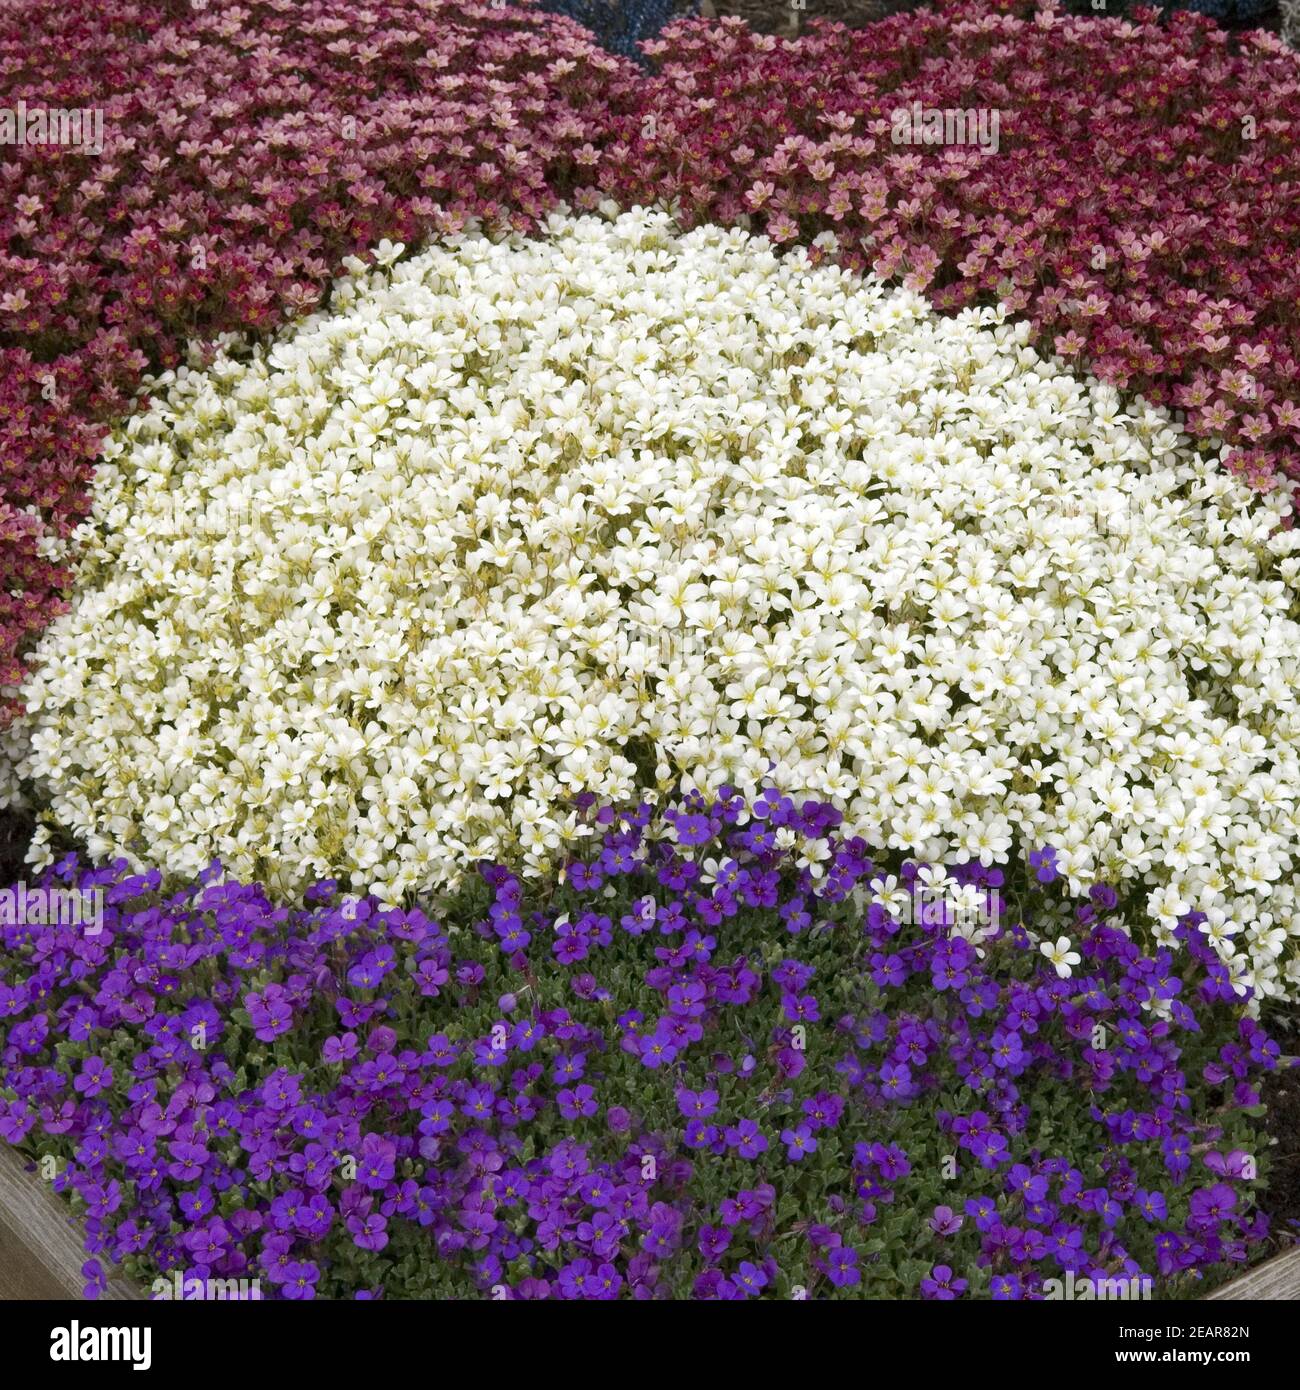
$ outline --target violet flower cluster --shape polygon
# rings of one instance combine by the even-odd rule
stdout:
[[[256,1278],[271,1296],[571,1298],[1041,1297],[1061,1277],[1150,1278],[1173,1294],[1237,1265],[1268,1236],[1254,1196],[1264,1173],[1258,1083],[1279,1050],[1240,1009],[1223,967],[1189,918],[1183,955],[1144,954],[1117,923],[1123,904],[1102,884],[1081,904],[1063,900],[1046,846],[1017,871],[894,863],[838,832],[838,812],[768,791],[751,807],[726,787],[715,800],[619,809],[580,798],[593,848],[544,890],[489,864],[435,914],[347,898],[320,882],[296,908],[275,907],[258,886],[224,882],[218,865],[178,890],[120,864],[88,869],[70,855],[45,880],[105,892],[103,929],[6,925],[0,983],[0,1135],[32,1158],[51,1156],[87,1232],[89,1294],[115,1263],[137,1277]],[[1064,976],[1035,945],[1067,922],[1082,963]],[[795,846],[820,841],[820,875],[793,866]]]

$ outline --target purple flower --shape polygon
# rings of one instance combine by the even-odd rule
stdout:
[[[1234,1179],[1244,1179],[1253,1167],[1253,1161],[1250,1155],[1239,1149],[1235,1149],[1225,1155],[1217,1151],[1210,1151],[1204,1155],[1204,1162],[1211,1171],[1224,1177]]]
[[[1030,851],[1028,858],[1029,866],[1040,883],[1047,884],[1055,882],[1059,875],[1055,866],[1058,852],[1051,846],[1045,846],[1040,849]]]
[[[1016,1032],[1007,1030],[997,1030],[993,1035],[990,1045],[991,1058],[995,1067],[1015,1071],[1021,1068],[1027,1057],[1020,1037]]]
[[[696,1092],[683,1087],[677,1089],[676,1098],[680,1114],[686,1117],[709,1117],[717,1112],[719,1101],[718,1091],[712,1089],[707,1089]]]
[[[880,1086],[882,1094],[888,1098],[898,1100],[907,1098],[914,1094],[911,1069],[905,1063],[885,1063],[880,1070]]]
[[[750,1161],[768,1149],[768,1141],[756,1122],[749,1118],[743,1118],[734,1125],[726,1128],[725,1137],[727,1145],[737,1151],[740,1157]],[[811,1147],[816,1148],[815,1141]],[[808,1129],[805,1125],[800,1129]]]
[[[374,1252],[380,1251],[387,1246],[389,1238],[386,1230],[387,1222],[385,1217],[378,1212],[364,1215],[350,1215],[347,1219],[347,1226],[357,1247]]]
[[[656,1069],[673,1061],[679,1053],[679,1047],[663,1035],[660,1029],[656,1029],[654,1033],[637,1038],[637,1047],[641,1062],[647,1068]]]
[[[707,818],[697,813],[690,813],[676,817],[676,827],[679,844],[689,847],[697,846],[708,841],[712,832]]]
[[[737,1271],[732,1277],[733,1284],[746,1297],[760,1292],[769,1282],[768,1276],[762,1268],[750,1262],[746,1261],[741,1263]]]
[[[395,1143],[376,1134],[371,1133],[364,1136],[361,1155],[358,1165],[357,1180],[364,1186],[372,1190],[381,1190],[394,1177],[397,1148]]]
[[[695,1150],[713,1148],[717,1141],[719,1127],[699,1118],[693,1118],[687,1121],[683,1131],[683,1141],[686,1147]]]
[[[113,1071],[103,1059],[97,1056],[92,1056],[85,1059],[78,1074],[74,1079],[74,1088],[89,1099],[100,1094],[111,1086],[113,1079]]]
[[[1168,1221],[1167,1203],[1163,1193],[1156,1191],[1148,1191],[1138,1187],[1134,1196],[1134,1203],[1144,1220],[1150,1223]]]
[[[573,1088],[562,1089],[557,1096],[557,1104],[561,1114],[569,1120],[596,1115],[599,1108],[595,1095],[595,1090],[591,1085],[583,1083]]]
[[[858,1267],[858,1253],[852,1247],[838,1246],[828,1252],[826,1259],[826,1271],[831,1284],[838,1289],[859,1284],[861,1280],[861,1272]]]
[[[284,988],[275,984],[269,984],[262,993],[249,993],[244,1001],[255,1029],[255,1035],[259,1040],[269,1042],[288,1031],[293,1026],[293,1011],[291,1002]]]
[[[601,1284],[601,1279],[593,1262],[585,1258],[580,1258],[573,1261],[561,1270],[559,1278],[559,1290],[562,1298],[569,1299],[593,1298],[597,1297]]]
[[[809,1125],[802,1123],[795,1127],[783,1130],[781,1134],[781,1142],[787,1146],[787,1157],[790,1162],[796,1162],[817,1149],[818,1143]]]
[[[94,1258],[85,1262],[81,1268],[82,1275],[87,1281],[83,1287],[83,1297],[89,1300],[97,1299],[107,1288],[107,1277],[99,1261]]]
[[[1030,1203],[1040,1202],[1046,1198],[1049,1189],[1048,1178],[1044,1175],[1035,1173],[1023,1163],[1012,1165],[1005,1178],[1006,1191],[1017,1193]]]
[[[963,1217],[954,1213],[951,1207],[944,1205],[937,1205],[928,1221],[931,1230],[937,1235],[943,1237],[954,1235],[961,1229],[964,1221]]]
[[[922,1278],[920,1287],[923,1298],[944,1301],[956,1300],[966,1289],[969,1281],[961,1278],[955,1278],[952,1269],[946,1265],[937,1265],[932,1268],[930,1275]]]
[[[306,1300],[315,1298],[315,1287],[320,1277],[318,1268],[314,1263],[293,1261],[285,1265],[280,1283],[282,1296],[291,1300]]]
[[[1226,1220],[1235,1211],[1237,1204],[1237,1193],[1225,1183],[1217,1183],[1210,1187],[1199,1189],[1193,1192],[1190,1199],[1190,1218],[1199,1225],[1211,1225],[1216,1226]]]

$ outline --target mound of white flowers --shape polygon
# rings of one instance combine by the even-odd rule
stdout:
[[[1013,844],[1056,846],[1071,886],[1142,881],[1161,937],[1195,907],[1242,980],[1275,992],[1300,985],[1295,867],[1300,738],[1296,533],[1277,529],[1284,502],[1255,498],[1181,437],[1166,416],[1042,359],[992,310],[937,318],[920,298],[712,226],[683,235],[664,214],[554,217],[546,239],[498,243],[470,234],[404,261],[391,245],[336,285],[332,304],[269,347],[161,378],[156,403],[118,432],[101,468],[73,610],[48,631],[28,690],[30,747],[19,770],[91,850],[192,874],[213,859],[285,892],[326,873],[390,899],[454,884],[472,860],[502,856],[534,874],[554,869],[576,839],[575,792],[621,801],[677,784],[753,792],[765,782],[836,803],[852,833],[933,858],[1002,858]]]

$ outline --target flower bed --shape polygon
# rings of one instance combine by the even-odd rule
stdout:
[[[1252,1199],[1262,1173],[1256,1080],[1276,1064],[1277,1046],[1238,1012],[1227,972],[1188,921],[1183,954],[1148,957],[1113,923],[1114,891],[1099,885],[1077,909],[1059,896],[1047,851],[1010,879],[973,863],[945,872],[876,856],[843,833],[834,809],[765,792],[751,810],[727,787],[662,812],[578,806],[601,840],[543,894],[500,867],[486,868],[438,918],[339,897],[327,882],[290,911],[211,870],[177,893],[160,892],[159,878],[63,862],[45,880],[107,893],[102,930],[7,926],[0,1003],[6,1086],[0,1136],[62,1161],[58,1183],[86,1219],[93,1291],[110,1260],[141,1278],[259,1279],[279,1297],[608,1297],[1060,1296],[1064,1280],[1152,1280],[1167,1294],[1242,1260],[1268,1230]],[[815,844],[822,876],[798,869],[792,849]],[[1053,940],[1065,920],[1079,941]]]
[[[447,231],[475,216],[526,228],[564,192],[586,204],[593,175],[624,205],[675,196],[686,221],[754,216],[778,242],[837,228],[847,263],[904,275],[946,309],[994,294],[1033,319],[1040,342],[1187,414],[1193,432],[1232,444],[1229,465],[1260,488],[1297,467],[1295,300],[1300,247],[1294,218],[1296,62],[1263,34],[1234,56],[1209,22],[1177,16],[1168,28],[1083,19],[1028,24],[989,5],[899,16],[857,34],[815,28],[795,45],[703,23],[669,27],[661,78],[639,83],[631,65],[601,53],[576,25],[519,7],[400,2],[339,17],[328,4],[261,0],[237,8],[112,4],[89,21],[54,0],[24,0],[22,25],[0,34],[0,75],[11,98],[103,111],[105,151],[20,148],[0,168],[0,232],[0,460],[0,720],[16,712],[21,652],[59,610],[69,578],[66,534],[85,515],[87,482],[107,425],[129,408],[142,369],[177,365],[188,340],[273,325],[314,305],[344,256],[381,241]],[[888,141],[891,110],[908,100],[1000,107],[1007,128],[999,156],[894,148]]]
[[[1300,483],[1297,166],[1300,64],[1270,35],[1228,37],[1197,17],[1075,20],[1013,0],[959,0],[850,33],[819,23],[795,43],[703,21],[670,25],[647,75],[564,20],[500,3],[113,5],[94,20],[37,0],[0,33],[5,100],[101,110],[105,150],[5,148],[0,212],[0,807],[34,809],[44,888],[105,893],[103,924],[58,925],[0,892],[0,1136],[43,1164],[85,1225],[91,1296],[115,1264],[136,1280],[256,1280],[277,1297],[1079,1297],[1080,1281],[1188,1298],[1274,1246],[1261,1202],[1280,1055],[1259,1016],[1300,996],[1296,859],[1300,660],[1291,484]],[[928,145],[933,115],[974,123],[979,150]],[[621,41],[658,20],[654,1],[629,8]]]

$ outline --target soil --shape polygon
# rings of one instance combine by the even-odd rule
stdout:
[[[0,886],[12,885],[23,878],[25,855],[35,827],[34,817],[29,812],[12,810],[0,810]]]

